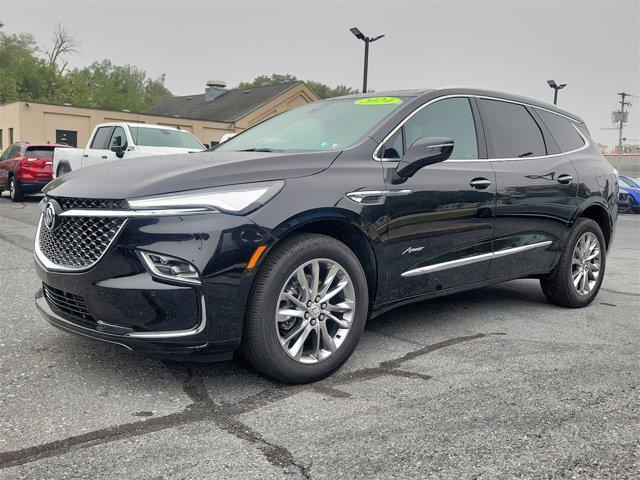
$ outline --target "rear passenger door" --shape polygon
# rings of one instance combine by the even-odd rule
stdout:
[[[109,149],[109,144],[114,128],[113,126],[104,126],[98,128],[95,133],[88,148],[84,150],[82,161],[82,167],[100,164],[108,160],[111,153],[112,153]]]
[[[494,255],[487,278],[494,279],[544,271],[552,266],[566,228],[576,209],[577,173],[570,160],[562,154],[547,128],[533,108],[523,104],[495,99],[479,98],[478,102],[485,131],[489,156],[496,175],[497,193],[495,234],[493,244]]]

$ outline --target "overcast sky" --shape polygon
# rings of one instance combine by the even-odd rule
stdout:
[[[83,66],[106,57],[117,64],[132,63],[154,76],[166,73],[166,85],[175,95],[201,93],[208,79],[222,79],[232,86],[261,74],[286,73],[335,85],[361,87],[363,45],[348,30],[355,25],[368,35],[385,33],[386,37],[371,45],[369,87],[376,90],[459,85],[471,85],[512,92],[551,102],[553,92],[545,83],[549,78],[568,85],[560,94],[558,105],[583,117],[595,138],[609,145],[617,143],[617,132],[603,129],[611,127],[611,112],[615,109],[619,91],[640,95],[640,1],[468,1],[304,1],[290,2],[260,1],[199,2],[181,1],[37,2],[0,0],[0,18],[7,33],[27,32],[34,34],[41,45],[48,46],[56,21],[71,29],[82,43],[80,54],[69,58],[71,66]],[[640,143],[640,98],[635,98],[626,135],[631,143]]]

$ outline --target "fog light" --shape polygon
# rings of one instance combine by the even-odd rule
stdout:
[[[186,261],[178,258],[166,255],[143,251],[137,251],[138,255],[151,274],[158,277],[176,282],[195,284],[200,284],[201,282],[197,271],[193,265]]]

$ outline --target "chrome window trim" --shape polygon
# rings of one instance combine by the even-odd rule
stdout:
[[[56,264],[47,258],[41,250],[39,245],[40,243],[40,235],[42,224],[42,218],[43,214],[41,214],[36,234],[34,248],[34,254],[36,258],[46,270],[57,272],[83,272],[91,269],[102,259],[111,248],[120,235],[127,223],[127,220],[124,221],[112,239],[103,252],[94,262],[87,266],[79,267],[69,267]]]
[[[402,277],[408,277],[432,273],[460,266],[464,266],[496,258],[500,258],[509,255],[547,246],[553,243],[551,240],[526,245],[499,250],[495,252],[486,253],[440,263],[409,270],[401,274]]]
[[[432,104],[438,101],[450,98],[468,98],[485,99],[499,101],[526,106],[531,108],[538,109],[560,116],[569,120],[584,142],[582,147],[566,152],[559,153],[540,156],[507,158],[448,159],[444,162],[463,162],[496,161],[529,160],[535,159],[550,158],[558,156],[572,154],[588,148],[591,144],[587,138],[575,125],[578,120],[557,112],[525,102],[483,95],[467,94],[452,94],[435,98],[426,103],[419,106],[405,117],[377,146],[374,150],[372,156],[374,160],[381,162],[389,162],[398,161],[398,159],[390,159],[380,158],[378,154],[382,147],[406,122],[423,109]]]

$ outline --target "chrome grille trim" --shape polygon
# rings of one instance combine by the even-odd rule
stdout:
[[[111,248],[120,235],[127,223],[127,219],[125,217],[116,232],[102,251],[93,261],[79,266],[71,265],[65,265],[57,263],[47,257],[41,248],[41,238],[43,227],[43,215],[41,215],[38,226],[34,248],[35,257],[42,265],[46,269],[51,271],[66,272],[82,272],[90,269],[98,263]]]

